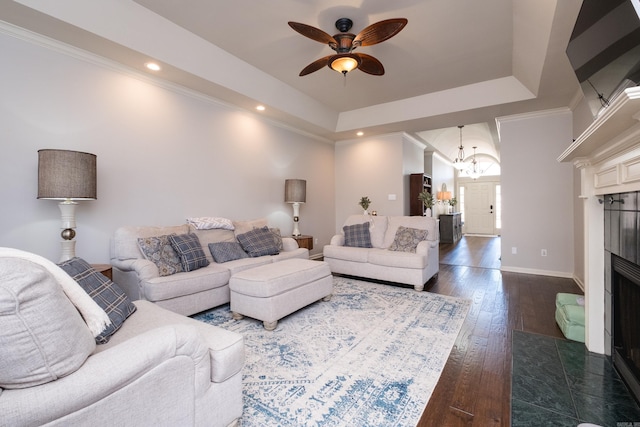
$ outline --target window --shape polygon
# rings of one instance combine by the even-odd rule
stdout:
[[[496,229],[501,229],[501,185],[496,183],[495,188],[495,225]]]
[[[460,185],[458,193],[459,194],[458,198],[458,202],[459,210],[461,213],[461,220],[464,224],[465,217],[465,213],[464,215],[465,210],[464,207],[465,195],[465,191],[464,193],[465,187]]]

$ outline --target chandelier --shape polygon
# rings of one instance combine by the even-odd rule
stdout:
[[[457,157],[456,158],[453,162],[453,166],[459,171],[463,171],[467,166],[465,162],[464,155],[464,148],[462,144],[462,129],[465,125],[459,125],[458,127],[460,130],[460,143]]]
[[[481,176],[482,172],[479,168],[478,164],[476,160],[476,150],[477,146],[472,147],[474,151],[473,158],[471,164],[467,170],[467,174],[474,180],[478,179]]]

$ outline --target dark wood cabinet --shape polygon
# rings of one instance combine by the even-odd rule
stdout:
[[[418,199],[418,195],[424,190],[431,194],[432,194],[432,180],[431,176],[424,174],[411,174],[409,177],[409,215],[414,216],[424,216],[426,213],[426,209],[422,201]]]
[[[455,213],[451,214],[443,214],[439,215],[440,225],[440,243],[456,243],[462,236],[462,228],[461,213]]]
[[[312,250],[313,248],[313,237],[308,235],[301,235],[299,236],[292,236],[292,238],[296,240],[300,248],[307,248],[308,250]]]

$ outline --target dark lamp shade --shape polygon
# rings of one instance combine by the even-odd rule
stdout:
[[[66,150],[44,149],[38,151],[38,199],[53,199],[92,200],[97,198],[96,155],[88,153]]]
[[[286,179],[285,182],[285,203],[306,203],[306,180],[296,179]]]

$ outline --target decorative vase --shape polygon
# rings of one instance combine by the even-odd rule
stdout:
[[[368,215],[368,210],[366,209],[363,210],[363,215]]]
[[[425,216],[430,217],[432,217],[432,210],[431,208],[427,208],[425,212]]]

